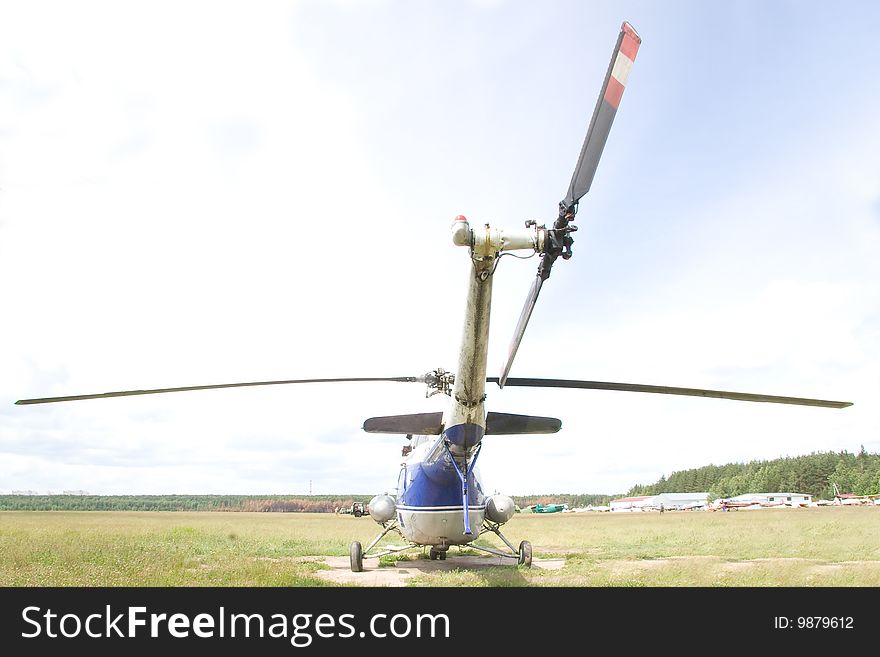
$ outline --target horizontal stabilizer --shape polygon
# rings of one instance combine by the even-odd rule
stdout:
[[[537,434],[556,433],[561,429],[561,421],[557,418],[490,412],[487,415],[485,435]]]
[[[426,435],[439,435],[442,431],[442,412],[437,412],[412,414],[375,417],[367,419],[364,423],[363,430],[369,433],[380,433]]]
[[[438,435],[442,433],[442,412],[374,417],[364,421],[363,430],[369,433],[379,433],[425,435]],[[541,434],[559,432],[562,422],[557,418],[489,412],[486,421],[486,435]]]

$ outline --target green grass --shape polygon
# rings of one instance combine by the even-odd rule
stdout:
[[[354,530],[365,536],[372,530],[361,523],[347,523],[331,514],[171,513],[156,512],[3,512],[0,519],[0,584],[18,586],[326,586],[327,582],[313,575],[320,564],[299,558],[312,555],[345,555]]]
[[[564,568],[555,571],[511,566],[424,573],[409,581],[416,586],[880,586],[880,507],[743,511],[723,513],[687,512],[656,514],[518,514],[503,529],[514,545],[524,538],[532,541],[535,558],[565,559]],[[74,512],[0,512],[0,586],[328,586],[315,572],[326,567],[311,556],[346,556],[352,539],[367,544],[378,532],[371,519],[329,514],[260,513]],[[485,545],[502,546],[492,534],[480,538]],[[392,567],[400,555],[384,559],[382,567]],[[404,555],[416,562],[423,556],[415,550]]]

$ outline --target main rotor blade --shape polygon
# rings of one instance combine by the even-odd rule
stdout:
[[[276,385],[308,383],[355,382],[419,382],[419,377],[358,377],[356,378],[331,378],[248,382],[181,387],[138,390],[117,391],[91,394],[41,398],[18,400],[15,404],[22,405],[104,398],[191,391],[199,390]]]
[[[498,380],[499,387],[503,388],[507,380],[513,361],[523,337],[525,330],[535,305],[542,286],[544,278],[539,273],[532,285],[523,308],[510,344],[508,356]]]
[[[595,109],[565,198],[560,204],[559,215],[552,229],[547,231],[544,250],[536,279],[531,288],[520,316],[499,381],[499,386],[503,388],[507,380],[514,359],[544,280],[548,278],[556,257],[571,258],[572,233],[575,229],[570,223],[574,216],[579,199],[589,191],[594,176],[624,89],[625,83],[639,47],[641,39],[629,23],[623,22]]]
[[[589,190],[620,102],[629,72],[641,43],[641,39],[632,26],[625,21],[622,26],[590,124],[573,174],[568,192],[562,203],[565,210],[571,209]]]
[[[539,387],[589,389],[624,391],[667,394],[728,399],[744,401],[777,403],[836,408],[843,408],[851,406],[852,402],[833,401],[793,397],[689,388],[636,384],[575,380],[532,378],[509,378],[506,382],[506,386]],[[499,379],[489,377],[486,382],[494,382],[500,385]]]

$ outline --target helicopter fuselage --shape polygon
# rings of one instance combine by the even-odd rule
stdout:
[[[398,483],[397,522],[402,535],[412,543],[444,547],[469,543],[475,539],[475,533],[465,534],[464,509],[461,479],[443,443],[448,438],[442,436],[413,436],[413,450],[402,463]],[[479,528],[484,521],[486,510],[486,497],[483,491],[478,470],[472,465],[468,471],[467,525],[471,528]]]

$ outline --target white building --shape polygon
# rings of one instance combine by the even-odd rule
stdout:
[[[612,512],[631,511],[642,511],[653,506],[653,501],[656,496],[635,496],[616,499],[611,501],[609,505]]]
[[[662,509],[667,510],[681,510],[703,508],[707,508],[709,501],[709,492],[698,492],[696,493],[663,493],[651,496],[638,496],[615,499],[610,502],[611,511],[654,511]]]
[[[696,493],[663,493],[659,494],[654,497],[653,506],[660,508],[661,504],[665,510],[682,510],[704,508],[708,505],[709,492],[698,492]]]
[[[784,492],[778,493],[753,493],[740,495],[729,499],[730,502],[737,503],[747,503],[756,504],[764,506],[808,506],[812,501],[812,496],[808,494]]]

